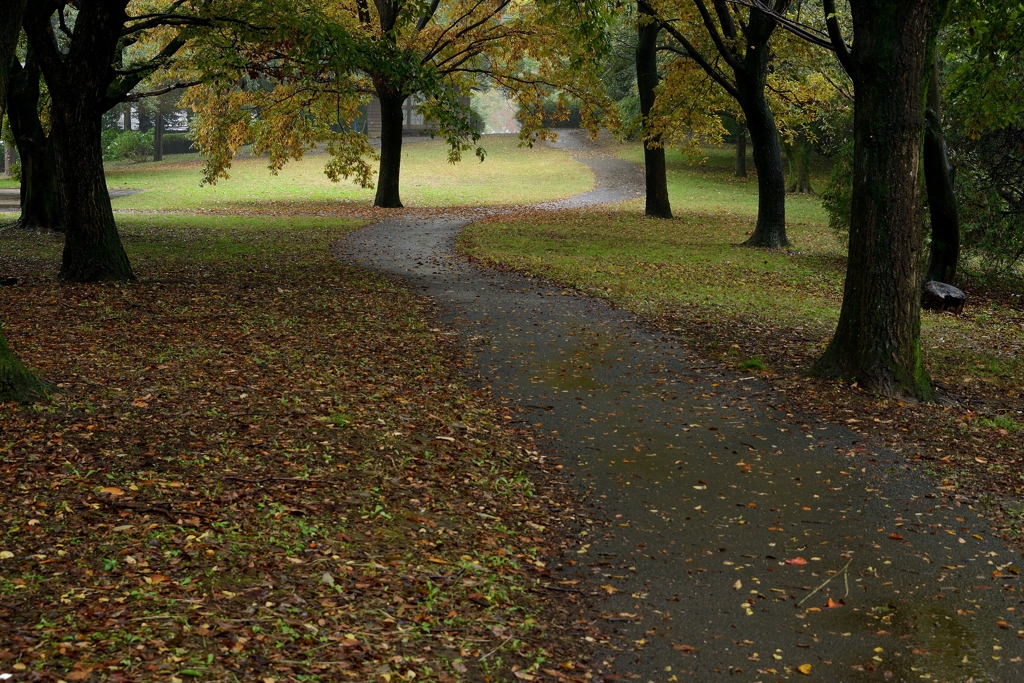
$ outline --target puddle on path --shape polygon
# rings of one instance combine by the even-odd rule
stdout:
[[[831,681],[1024,681],[1024,604],[1016,572],[1021,560],[990,535],[979,512],[945,498],[892,454],[869,454],[852,431],[788,414],[785,397],[754,378],[721,373],[640,327],[630,315],[585,298],[565,295],[535,279],[481,270],[447,256],[465,218],[405,219],[380,222],[348,237],[341,249],[370,269],[400,277],[441,301],[448,319],[469,341],[481,376],[499,398],[515,403],[538,432],[549,435],[548,454],[559,456],[592,505],[566,575],[585,575],[587,590],[607,596],[595,603],[614,638],[597,653],[596,669],[630,680],[664,682],[724,679],[767,682],[792,678]],[[804,663],[812,665],[809,677],[797,672]]]

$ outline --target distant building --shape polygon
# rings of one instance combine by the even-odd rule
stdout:
[[[420,95],[414,95],[407,98],[403,106],[404,114],[403,136],[415,136],[428,135],[430,131],[436,129],[436,124],[429,119],[425,120],[423,115],[417,111],[417,107],[424,101]],[[365,128],[366,135],[371,138],[379,138],[381,134],[381,122],[382,118],[380,100],[374,95],[368,104]],[[462,97],[463,103],[468,110],[470,104],[470,97]]]

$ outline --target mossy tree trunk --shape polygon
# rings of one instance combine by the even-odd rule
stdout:
[[[15,357],[1,333],[0,336],[0,401],[16,401],[20,403],[28,403],[45,397],[50,389],[49,385],[38,378]]]
[[[14,355],[0,332],[0,401],[12,401],[27,402],[45,395],[47,386],[25,367]],[[0,119],[5,114],[10,72],[10,68],[14,60],[15,48],[27,0],[4,0],[0,5]]]
[[[655,103],[657,86],[659,81],[657,57],[657,43],[660,25],[653,21],[640,24],[636,55],[637,81],[641,113],[644,126],[643,138],[644,146],[646,196],[645,211],[646,216],[671,219],[672,215],[667,186],[667,174],[665,153],[660,134],[650,132],[648,124],[649,117]],[[640,16],[649,15],[642,4],[638,8]]]
[[[919,176],[927,79],[934,42],[947,0],[857,0],[851,4],[856,42],[851,51],[838,37],[838,22],[830,20],[829,31],[855,87],[853,191],[848,265],[840,317],[833,339],[814,367],[814,374],[857,382],[862,386],[883,395],[931,400],[934,393],[923,364],[920,343],[920,303],[922,232],[922,213]],[[834,3],[826,1],[826,13],[834,13]]]

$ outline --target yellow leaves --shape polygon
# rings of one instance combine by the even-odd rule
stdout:
[[[613,586],[609,585],[602,585],[600,586],[607,594],[612,595],[619,592],[619,589]]]
[[[105,494],[114,497],[124,496],[124,492],[121,488],[114,486],[110,486],[108,487],[104,487],[100,489],[100,495]]]
[[[812,665],[808,663],[805,663],[798,666],[797,669],[798,672],[804,675],[810,675],[812,669]]]

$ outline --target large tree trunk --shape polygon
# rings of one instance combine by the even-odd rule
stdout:
[[[929,98],[926,117],[923,153],[923,163],[931,223],[931,253],[925,282],[935,280],[954,285],[956,279],[960,247],[960,228],[957,203],[952,177],[953,170],[949,160],[941,123],[941,95],[938,76],[938,54],[934,54],[929,84]]]
[[[637,84],[639,93],[640,109],[644,126],[643,140],[644,146],[646,195],[645,215],[654,217],[670,219],[672,215],[667,186],[666,157],[660,134],[649,133],[648,119],[656,100],[655,91],[659,81],[657,59],[657,40],[661,25],[653,21],[639,26],[639,36],[636,52]],[[638,8],[642,17],[646,13],[642,5]]]
[[[922,244],[922,218],[919,178],[926,79],[944,0],[860,0],[851,3],[856,41],[849,63],[855,90],[853,187],[849,253],[843,302],[835,335],[814,368],[815,374],[858,382],[861,386],[884,395],[932,399],[933,391],[923,364],[920,346],[920,264]]]
[[[50,385],[39,379],[16,358],[1,333],[0,336],[0,401],[16,401],[20,403],[28,403],[42,398],[53,389]]]
[[[741,96],[739,103],[744,112],[751,141],[754,165],[757,173],[758,191],[758,215],[754,232],[745,244],[749,246],[775,248],[789,246],[786,230],[785,207],[786,187],[781,145],[778,130],[764,93],[765,83],[763,78],[750,78],[745,74],[737,73],[737,89]]]
[[[22,161],[21,176],[21,215],[18,226],[25,229],[48,230],[60,230],[61,221],[60,206],[55,168],[55,158],[52,137],[48,135],[42,125],[39,115],[40,83],[41,73],[30,49],[24,67],[16,61],[12,66],[12,73],[8,90],[8,117],[13,135]]]
[[[41,2],[31,6],[26,14],[24,27],[32,49],[36,52],[51,95],[52,136],[56,154],[56,173],[61,203],[65,240],[60,276],[67,281],[85,282],[103,280],[125,281],[135,279],[118,235],[104,176],[101,136],[102,113],[110,106],[106,99],[112,76],[111,64],[121,29],[127,21],[123,2],[83,3],[77,16],[74,37],[66,55],[56,49],[50,16],[54,6]]]
[[[738,177],[747,178],[746,162],[747,150],[747,128],[745,123],[737,123],[736,136],[735,161],[734,176]]]
[[[28,370],[14,355],[0,332],[0,401],[12,401],[26,402],[46,394],[47,386]],[[3,0],[0,4],[0,120],[6,112],[6,104],[11,66],[27,0]]]
[[[402,94],[381,93],[384,89],[378,89],[381,108],[381,151],[376,195],[373,206],[388,208],[402,208],[399,191],[404,119],[404,104],[406,96]]]
[[[56,168],[65,232],[65,238],[60,277],[68,281],[87,282],[104,280],[125,281],[135,279],[129,261],[118,234],[104,175],[101,139],[101,112],[95,111],[95,104],[81,100],[73,89],[53,92],[53,135],[56,152]]]

